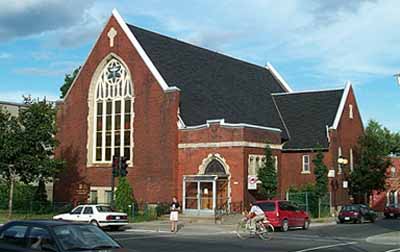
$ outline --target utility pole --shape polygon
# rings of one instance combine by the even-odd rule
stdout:
[[[8,219],[10,220],[12,216],[13,200],[14,188],[15,180],[15,176],[14,165],[10,164],[9,167],[10,185],[9,197],[8,212]]]

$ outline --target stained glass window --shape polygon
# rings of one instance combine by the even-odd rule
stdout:
[[[95,162],[110,162],[113,155],[124,156],[130,160],[132,149],[132,145],[133,103],[132,83],[131,78],[127,70],[121,62],[112,57],[105,66],[100,75],[96,83],[95,98],[95,120],[94,155]]]

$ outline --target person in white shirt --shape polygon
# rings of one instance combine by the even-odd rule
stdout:
[[[249,213],[247,217],[250,219],[250,225],[251,229],[255,230],[256,228],[256,223],[265,219],[266,218],[265,215],[264,211],[257,205],[253,202],[251,203],[250,204],[251,208]]]

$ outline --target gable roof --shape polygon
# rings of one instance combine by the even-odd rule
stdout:
[[[338,89],[334,90],[314,91],[281,94],[273,94],[272,96],[282,117],[291,139],[284,145],[284,149],[313,149],[319,144],[324,148],[328,148],[327,128],[333,125],[341,103],[342,98],[344,94],[344,89]]]
[[[169,86],[176,86],[181,90],[180,97],[180,115],[187,126],[191,126],[203,124],[208,120],[224,118],[227,123],[241,123],[285,129],[270,94],[280,92],[288,92],[287,88],[267,68],[259,66],[174,39],[131,25],[127,25],[139,43]],[[284,139],[286,135],[284,131]]]

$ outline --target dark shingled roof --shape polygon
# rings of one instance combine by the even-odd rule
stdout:
[[[227,123],[245,123],[262,126],[278,128],[283,130],[283,138],[287,138],[283,124],[271,97],[270,93],[286,92],[281,85],[274,77],[268,69],[224,55],[136,27],[128,24],[128,26],[153,63],[169,86],[176,86],[181,90],[180,99],[180,114],[185,124],[189,126],[204,124],[207,120],[224,118]]]
[[[289,132],[290,140],[284,145],[284,149],[307,149],[314,148],[319,144],[324,148],[328,148],[328,142],[326,128],[332,126],[344,91],[344,89],[338,90],[318,91],[308,92],[304,92],[285,94],[278,94],[272,95],[281,114],[284,122]]]

